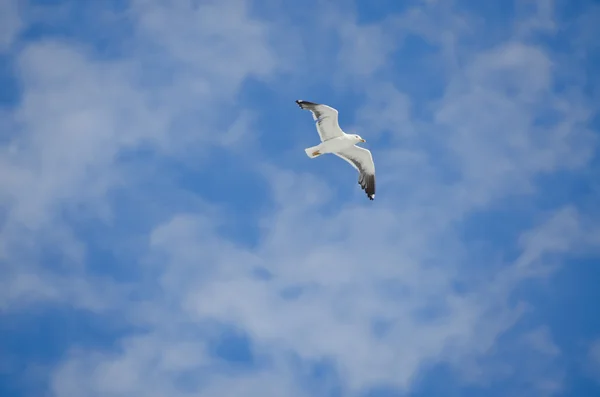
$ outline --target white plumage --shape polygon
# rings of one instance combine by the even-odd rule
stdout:
[[[369,199],[373,200],[375,196],[375,168],[371,153],[370,151],[356,145],[357,142],[367,142],[357,134],[346,134],[340,127],[338,123],[338,111],[330,106],[301,100],[295,100],[300,108],[310,110],[316,123],[317,130],[321,139],[321,144],[305,149],[306,153],[310,158],[315,158],[323,154],[332,153],[350,163],[359,173],[358,182],[366,193]]]

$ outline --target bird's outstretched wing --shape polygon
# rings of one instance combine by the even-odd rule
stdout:
[[[358,170],[359,174],[358,182],[367,195],[370,200],[374,200],[375,194],[375,168],[371,152],[364,148],[355,145],[334,154],[345,160]]]
[[[317,130],[323,142],[327,140],[339,137],[344,135],[344,133],[339,126],[338,121],[338,111],[335,109],[329,106],[301,100],[296,100],[296,102],[300,108],[310,110],[316,123]]]

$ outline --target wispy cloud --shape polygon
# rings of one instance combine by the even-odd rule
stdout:
[[[0,51],[5,51],[11,46],[22,25],[22,22],[19,13],[17,2],[11,1],[5,1],[0,4]]]
[[[16,363],[39,363],[44,369],[18,393],[59,396],[281,396],[368,396],[388,389],[395,393],[418,393],[436,380],[436,369],[448,368],[457,391],[464,386],[498,395],[556,394],[569,389],[565,356],[572,354],[548,319],[537,314],[546,300],[530,290],[580,258],[598,256],[598,214],[588,202],[598,199],[591,175],[597,172],[597,105],[593,100],[596,81],[578,76],[591,69],[589,57],[576,57],[565,63],[565,56],[592,47],[582,15],[591,10],[585,3],[564,18],[553,1],[518,1],[511,12],[453,2],[417,1],[384,13],[345,1],[344,6],[314,1],[293,6],[235,0],[208,2],[138,0],[121,7],[95,6],[94,18],[76,2],[66,2],[45,22],[34,6],[22,6],[23,26],[0,32],[4,48],[17,48],[7,56],[20,90],[4,110],[0,156],[0,267],[0,315],[26,317],[35,325],[41,314],[63,309],[75,324],[91,316],[105,334],[64,343],[54,356],[28,355],[8,345],[3,371],[15,379],[23,376]],[[326,102],[339,109],[341,126],[366,136],[378,167],[378,200],[368,204],[357,187],[354,170],[334,158],[305,159],[302,149],[318,139],[310,118],[294,106],[297,98]],[[555,43],[557,32],[575,24],[567,39]],[[27,343],[53,344],[52,338]],[[70,333],[86,334],[67,324]]]

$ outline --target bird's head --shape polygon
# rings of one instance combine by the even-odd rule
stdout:
[[[356,134],[353,135],[353,136],[357,143],[358,142],[365,142],[367,141],[360,136]]]

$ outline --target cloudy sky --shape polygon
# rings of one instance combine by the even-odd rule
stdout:
[[[0,0],[0,395],[10,397],[272,397],[591,396],[600,394],[600,153],[600,24],[600,5],[591,0],[445,0],[302,0],[108,0],[104,1]],[[342,129],[364,136],[377,164],[378,197],[371,203],[357,185],[357,171],[333,155],[310,160],[302,150],[319,142],[310,113],[298,109],[295,99],[325,103],[339,109]]]

